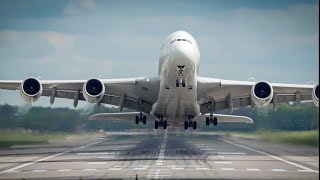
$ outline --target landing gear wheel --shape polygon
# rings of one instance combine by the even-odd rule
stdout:
[[[163,124],[163,129],[166,129],[167,127],[167,121],[164,121]]]
[[[176,82],[176,87],[179,87],[180,83],[179,79],[177,79]]]
[[[214,126],[217,126],[217,119],[218,118],[214,117],[213,122]]]
[[[158,129],[159,125],[159,122],[157,121],[155,121],[155,129]]]
[[[185,80],[182,80],[182,87],[185,87]]]
[[[195,120],[193,123],[193,129],[194,131],[197,127],[197,122]]]
[[[188,129],[189,125],[188,121],[185,121],[184,124],[184,129]]]
[[[139,122],[139,118],[140,117],[136,116],[135,121],[136,124],[140,123]]]
[[[146,124],[146,116],[143,116],[143,124]]]
[[[210,125],[210,121],[209,117],[206,117],[206,125],[209,126]]]

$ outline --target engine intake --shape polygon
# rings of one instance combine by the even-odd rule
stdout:
[[[312,98],[314,103],[318,108],[319,106],[319,84],[315,86],[314,87],[312,93]]]
[[[100,101],[103,97],[105,92],[105,87],[102,81],[98,79],[90,79],[84,84],[83,89],[83,95],[86,100],[87,101],[91,103],[96,103]]]
[[[255,105],[262,107],[267,106],[271,101],[273,97],[273,89],[271,85],[267,82],[263,81],[259,82],[257,82],[252,88],[251,93],[251,97]]]
[[[23,99],[28,102],[33,102],[37,101],[40,97],[42,93],[42,85],[39,80],[38,80],[35,78],[28,78],[21,83],[20,88],[20,94]]]

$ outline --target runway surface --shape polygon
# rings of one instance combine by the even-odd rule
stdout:
[[[301,146],[272,144],[253,140],[229,138],[217,135],[210,135],[203,133],[183,133],[178,134],[158,132],[154,134],[138,135],[140,134],[120,135],[115,134],[101,137],[92,141],[79,146],[67,145],[62,146],[52,145],[43,145],[29,146],[5,149],[0,150],[0,179],[114,179],[156,179],[270,179],[319,179],[319,159],[318,148],[312,148]]]

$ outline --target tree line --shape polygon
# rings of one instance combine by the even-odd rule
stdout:
[[[0,105],[0,129],[25,129],[42,132],[69,132],[102,130],[109,131],[122,131],[132,129],[154,129],[154,121],[148,121],[146,126],[141,123],[137,126],[132,118],[126,121],[94,121],[88,120],[89,116],[96,113],[110,113],[119,112],[119,109],[114,107],[108,107],[101,105],[99,108],[95,106],[89,112],[85,109],[53,108],[49,107],[34,107],[23,113],[21,113],[21,107],[6,104],[4,105]],[[250,117],[254,120],[255,124],[229,123],[220,123],[215,128],[212,124],[206,127],[205,122],[198,122],[198,129],[205,131],[222,130],[226,131],[230,130],[243,131],[268,130],[314,130],[319,128],[319,109],[312,104],[305,104],[298,108],[285,104],[281,104],[276,111],[269,107],[252,110],[251,108],[247,107],[236,109],[232,114],[237,115],[241,115]],[[131,110],[125,109],[126,112]]]

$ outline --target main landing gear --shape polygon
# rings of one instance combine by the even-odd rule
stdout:
[[[189,115],[188,118],[189,120],[184,122],[184,128],[185,130],[189,128],[190,127],[192,127],[194,131],[197,127],[197,122],[192,120],[194,117],[193,115]]]
[[[155,122],[155,129],[158,129],[159,125],[161,127],[162,125],[163,129],[166,129],[168,124],[166,119],[165,121],[162,115],[160,116],[159,117],[160,120],[158,121],[157,119]]]
[[[184,66],[178,66],[179,79],[176,80],[176,87],[179,87],[181,83],[182,87],[185,87],[185,81],[182,76],[183,76],[184,70]]]
[[[143,122],[141,123],[146,124],[146,121],[147,119],[145,115],[144,117],[141,111],[139,116],[136,116],[135,121],[136,124],[139,124],[139,122]]]
[[[206,125],[209,126],[211,122],[212,124],[213,122],[214,127],[215,125],[216,127],[218,122],[216,117],[213,118],[213,116],[211,113],[210,118],[208,117],[206,117]]]

